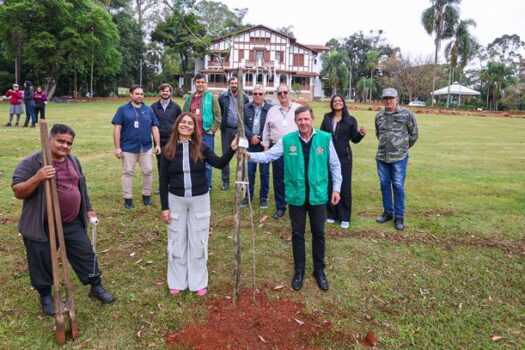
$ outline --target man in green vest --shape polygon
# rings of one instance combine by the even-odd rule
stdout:
[[[326,219],[326,205],[329,199],[334,206],[340,201],[340,191],[342,180],[340,163],[330,134],[313,128],[314,115],[311,109],[302,105],[295,110],[295,120],[298,130],[287,134],[269,150],[265,152],[249,153],[249,161],[257,163],[268,163],[282,156],[284,161],[284,171],[285,199],[289,206],[289,212],[292,229],[292,244],[295,270],[292,281],[292,289],[297,290],[302,288],[305,271],[305,230],[307,213],[309,218],[312,235],[314,276],[320,289],[326,291],[330,288],[324,271],[325,265],[324,259],[325,251],[324,226]],[[330,179],[333,185],[333,191],[330,196],[328,191]]]
[[[199,73],[195,75],[194,81],[196,91],[186,97],[183,109],[184,112],[190,112],[194,115],[197,122],[196,128],[200,133],[202,137],[202,142],[208,146],[212,150],[214,150],[214,136],[221,123],[221,110],[217,99],[212,93],[207,91],[207,85],[206,78],[204,74]],[[206,174],[210,191],[212,187],[212,167],[206,162]]]

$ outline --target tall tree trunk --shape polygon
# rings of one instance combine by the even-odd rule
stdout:
[[[438,38],[436,38],[435,43],[435,55],[434,59],[433,76],[432,88],[431,97],[431,106],[434,106],[434,95],[436,80],[436,74],[438,58],[439,47],[439,45],[440,47]]]
[[[57,83],[57,81],[55,77],[49,76],[45,78],[46,84],[46,92],[49,102],[53,97],[56,89]]]

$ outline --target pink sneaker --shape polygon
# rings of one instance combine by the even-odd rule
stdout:
[[[207,294],[207,288],[204,288],[199,290],[195,293],[199,296],[203,296]]]
[[[180,290],[176,289],[170,289],[169,292],[170,290],[170,294],[175,295],[179,294],[180,292]]]

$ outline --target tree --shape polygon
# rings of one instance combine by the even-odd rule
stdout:
[[[357,32],[342,40],[341,48],[345,51],[349,59],[350,66],[349,67],[349,81],[350,91],[352,88],[353,82],[358,80],[361,77],[367,77],[369,74],[369,69],[366,64],[366,54],[372,50],[376,50],[380,52],[380,59],[389,57],[395,53],[398,49],[392,47],[388,44],[386,44],[380,34],[372,35],[365,35],[361,32]]]
[[[482,79],[485,80],[486,99],[487,103],[487,109],[490,109],[491,105],[497,111],[499,107],[499,99],[503,96],[502,91],[516,82],[515,73],[513,69],[500,62],[489,62],[486,68],[482,70],[481,75]],[[489,98],[492,103],[489,105]]]
[[[136,19],[126,11],[122,11],[113,16],[113,20],[117,27],[120,38],[118,49],[122,56],[122,60],[124,63],[117,77],[116,82],[117,86],[129,86],[139,81],[139,70],[141,62],[145,55],[146,49],[141,29]]]
[[[461,0],[430,0],[431,6],[423,11],[421,19],[425,31],[430,35],[434,34],[435,53],[434,56],[434,65],[437,66],[438,60],[438,53],[439,53],[442,40],[452,37],[454,33],[454,27],[459,19],[459,10],[458,6]],[[432,91],[435,91],[436,70],[434,71]],[[434,100],[433,95],[431,104],[433,105]]]
[[[18,49],[24,58],[26,64],[34,70],[36,77],[46,82],[46,89],[50,98],[53,94],[60,77],[81,72],[85,72],[92,63],[96,65],[99,76],[110,76],[118,72],[121,62],[121,57],[116,48],[118,41],[118,34],[109,14],[101,7],[88,0],[49,0],[45,2],[26,0],[20,0],[7,3],[0,7],[0,39],[14,57],[19,55]],[[19,33],[20,45],[13,47],[11,41],[13,32]]]
[[[338,93],[343,94],[347,91],[349,78],[349,63],[347,55],[341,51],[335,50],[323,53],[322,58],[322,69],[320,74],[322,78],[328,80],[330,87],[332,96]]]
[[[219,37],[232,32],[242,29],[243,27],[242,21],[248,11],[247,7],[242,9],[235,8],[233,11],[228,8],[228,6],[220,2],[201,0],[196,7],[198,17],[201,23],[206,24],[206,35],[211,38]]]
[[[193,58],[204,54],[206,50],[212,41],[206,35],[206,29],[204,25],[199,22],[198,17],[192,12],[186,10],[186,5],[179,7],[171,7],[173,14],[157,25],[151,36],[152,40],[160,43],[173,49],[179,56],[182,69],[183,72],[188,72],[190,62]]]
[[[450,58],[449,81],[447,99],[447,107],[449,106],[450,98],[450,85],[455,78],[455,69],[459,66],[459,82],[462,83],[462,74],[464,69],[470,60],[474,58],[478,50],[479,45],[476,39],[471,34],[469,30],[469,26],[476,26],[476,22],[471,19],[458,21],[453,40],[448,43],[445,49],[445,56]],[[460,95],[459,99],[461,99]]]
[[[366,102],[367,101],[367,97],[370,93],[371,96],[371,91],[374,92],[377,90],[377,86],[374,80],[370,78],[364,77],[363,77],[357,82],[356,86],[358,91],[360,91],[361,99],[361,100]]]
[[[400,96],[400,102],[407,98],[410,102],[415,99],[425,99],[430,97],[429,93],[432,87],[433,69],[432,58],[427,58],[417,57],[413,60],[410,56],[404,57],[400,54],[395,56],[394,55],[381,62],[380,67],[383,74],[377,79],[382,87],[393,87],[399,90]],[[444,77],[444,72],[440,65],[437,76],[439,78]]]
[[[501,62],[507,64],[507,65],[518,64],[523,57],[524,50],[525,46],[525,42],[521,40],[520,36],[516,34],[511,35],[504,35],[495,39],[493,42],[487,45],[487,49],[488,57],[492,60]]]
[[[370,72],[370,78],[373,82],[374,78],[373,75],[375,70],[377,69],[379,63],[379,59],[380,53],[378,50],[370,50],[366,55],[366,65]],[[369,90],[370,94],[369,98],[371,101],[372,97],[372,89]]]
[[[276,31],[281,33],[285,35],[290,37],[295,38],[293,31],[294,26],[292,25],[291,25],[284,27],[280,27],[276,28]]]

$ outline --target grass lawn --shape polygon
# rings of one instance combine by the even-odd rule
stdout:
[[[269,298],[284,298],[303,303],[306,311],[332,323],[333,329],[358,337],[372,330],[378,335],[378,347],[387,349],[525,349],[525,149],[525,119],[483,117],[416,115],[421,137],[410,153],[408,172],[406,230],[400,234],[390,224],[380,225],[373,220],[382,210],[374,157],[377,143],[374,133],[374,111],[352,111],[359,123],[369,130],[362,143],[353,146],[353,214],[350,230],[343,230],[335,225],[327,225],[327,274],[330,284],[329,293],[320,292],[312,278],[309,235],[307,241],[307,279],[302,290],[295,293],[289,286],[293,268],[288,219],[277,222],[270,218],[257,227],[257,285],[269,287]],[[120,186],[120,163],[113,155],[111,119],[119,103],[114,102],[48,104],[48,123],[62,122],[71,125],[77,133],[73,153],[80,158],[87,178],[92,203],[99,217],[97,248],[105,286],[119,298],[115,305],[103,306],[87,298],[88,289],[73,278],[80,338],[62,348],[144,349],[165,347],[164,334],[192,324],[206,317],[208,310],[202,300],[187,293],[175,298],[169,295],[165,284],[166,261],[166,226],[160,219],[159,198],[150,209],[139,204],[141,175],[136,178],[134,191],[136,210],[124,210]],[[20,160],[40,148],[38,129],[1,127],[0,132],[0,292],[0,349],[54,349],[54,319],[41,314],[37,294],[30,286],[24,247],[16,228],[22,202],[14,198],[10,187],[13,170]],[[209,244],[210,298],[223,298],[231,293],[233,263],[233,216],[234,190],[220,191],[220,171],[214,169],[214,190],[212,194],[212,233]],[[244,214],[243,251],[243,285],[251,286],[248,217]],[[330,335],[311,340],[314,347],[331,348]],[[328,108],[327,104],[314,104],[317,125]],[[255,209],[255,221],[273,213],[272,197],[269,210]],[[0,109],[2,125],[8,116],[8,105],[2,102]],[[271,288],[282,283],[287,287],[277,292]],[[351,349],[359,345],[348,344],[340,347]]]

